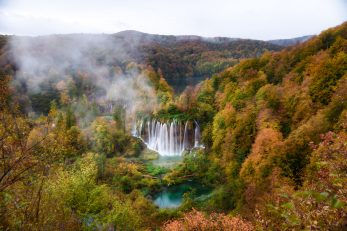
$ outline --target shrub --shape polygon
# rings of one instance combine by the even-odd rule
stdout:
[[[213,213],[207,216],[201,212],[194,210],[190,212],[185,214],[184,214],[183,218],[176,220],[170,221],[165,224],[162,229],[164,231],[180,231],[184,230],[189,231],[197,230],[204,231],[246,231],[255,230],[251,223],[245,221],[238,217],[233,217],[226,215],[217,213]]]

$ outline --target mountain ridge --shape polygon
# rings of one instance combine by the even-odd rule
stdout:
[[[257,57],[267,51],[279,51],[284,47],[258,40],[218,38],[205,38],[197,36],[182,36],[156,35],[148,34],[136,31],[125,31],[114,34],[76,34],[29,37],[13,36],[15,37],[1,36],[2,46],[0,53],[3,54],[10,53],[10,47],[5,44],[12,38],[25,41],[26,45],[32,46],[33,49],[45,56],[50,52],[56,59],[60,59],[57,54],[61,51],[55,49],[59,47],[72,51],[79,47],[83,46],[85,53],[90,56],[90,60],[98,62],[101,60],[107,65],[120,67],[123,71],[130,62],[152,66],[156,72],[161,72],[166,80],[173,85],[174,89],[178,92],[182,91],[187,85],[194,85],[198,82],[226,68],[234,65],[242,59],[247,58]],[[11,63],[11,58],[5,55],[1,55],[0,60],[0,65]],[[97,57],[91,54],[96,52]]]
[[[278,45],[287,47],[288,46],[296,45],[307,41],[308,40],[314,37],[316,35],[307,35],[303,36],[297,37],[286,39],[281,39],[267,40],[267,42]]]
[[[276,45],[283,46],[289,46],[300,43],[304,42],[316,35],[305,35],[296,37],[288,38],[284,38],[265,40],[261,39],[247,38],[238,37],[216,36],[203,36],[191,34],[183,34],[179,35],[167,34],[158,34],[148,33],[136,30],[123,30],[118,32],[112,33],[78,33],[58,34],[36,35],[35,36],[23,35],[14,35],[0,34],[1,37],[5,36],[8,37],[24,37],[35,38],[44,37],[59,36],[57,37],[70,36],[114,36],[118,37],[120,36],[127,37],[132,36],[141,37],[149,39],[152,38],[156,38],[153,40],[158,40],[158,38],[169,38],[174,39],[177,41],[184,41],[199,40],[201,41],[221,43],[224,42],[231,42],[241,40],[259,41],[268,42]]]

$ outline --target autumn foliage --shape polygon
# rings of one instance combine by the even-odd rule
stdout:
[[[226,215],[222,214],[214,213],[207,215],[199,211],[193,209],[191,212],[184,214],[183,218],[177,220],[171,221],[165,224],[162,230],[165,231],[192,231],[196,230],[207,231],[248,231],[255,230],[251,223],[245,221],[238,217],[233,217]]]
[[[228,68],[232,57],[242,58],[249,57],[241,45],[250,43],[242,40],[240,46],[233,49],[236,53],[223,58],[224,50],[219,46],[206,51],[201,42],[179,43],[167,48],[160,45],[148,47],[147,65],[131,62],[112,67],[112,72],[123,73],[122,65],[139,71],[140,76],[154,90],[150,93],[142,92],[140,98],[155,96],[153,111],[148,99],[140,104],[141,109],[132,115],[125,115],[125,106],[110,104],[111,109],[107,109],[105,101],[95,101],[92,96],[97,92],[92,80],[79,70],[66,80],[47,85],[44,92],[26,96],[24,84],[19,86],[13,92],[10,75],[15,76],[15,69],[7,64],[0,72],[0,230],[150,230],[179,231],[199,230],[203,231],[226,230],[347,230],[347,22],[337,27],[327,30],[305,42],[277,52],[266,52],[259,57],[241,60],[237,65]],[[132,136],[126,128],[126,119],[154,117],[161,121],[194,121],[200,125],[203,147],[195,147],[189,151],[185,151],[182,159],[173,166],[156,166],[152,160],[158,157],[158,153],[151,152],[141,140]],[[184,194],[180,207],[173,209],[160,209],[153,203],[155,195],[168,187],[186,182],[205,187],[207,192],[200,196],[196,187]],[[178,97],[166,80],[167,76],[176,77],[185,72],[186,77],[198,74],[210,74],[223,69],[221,73],[212,75],[209,79],[194,87],[188,87]],[[263,53],[263,43],[256,44],[252,53]],[[25,113],[29,106],[39,114]],[[234,48],[228,42],[225,48]]]

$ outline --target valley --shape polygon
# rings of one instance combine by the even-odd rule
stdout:
[[[291,40],[266,41],[220,37],[210,38],[195,36],[171,36],[147,34],[135,31],[125,31],[114,34],[77,34],[30,37],[24,36],[0,36],[0,43],[0,157],[0,230],[200,230],[199,227],[210,227],[202,230],[342,230],[346,227],[347,203],[346,145],[347,135],[347,22],[336,27],[328,29],[315,36],[306,36]]]

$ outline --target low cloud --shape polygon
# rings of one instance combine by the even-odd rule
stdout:
[[[73,81],[73,75],[77,75],[92,87],[97,88],[85,93],[89,99],[101,105],[105,105],[109,104],[109,110],[112,110],[112,103],[121,103],[125,108],[130,119],[137,111],[149,111],[154,110],[156,103],[155,93],[149,82],[148,78],[134,62],[127,49],[136,49],[137,44],[131,44],[124,50],[124,44],[117,42],[113,36],[109,35],[61,35],[34,37],[13,37],[10,43],[10,51],[15,63],[18,67],[15,78],[16,83],[25,83],[28,93],[38,93],[42,91],[44,85],[48,83],[55,86],[57,90],[61,91],[65,89],[67,85]]]

